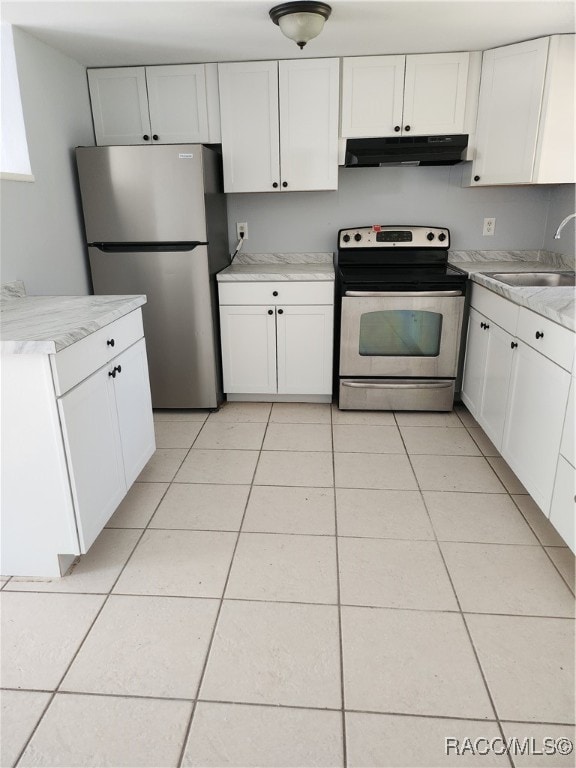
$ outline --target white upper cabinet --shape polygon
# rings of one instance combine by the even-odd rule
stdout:
[[[274,62],[244,62],[219,65],[219,81],[225,192],[298,191],[337,188],[338,156],[338,117],[339,63],[337,59],[304,60]]]
[[[121,145],[144,144],[151,139],[145,71],[144,67],[97,69],[87,70],[94,126],[97,145]]]
[[[343,58],[342,77],[341,135],[346,138],[394,135],[401,132],[404,92],[405,55],[379,56]]]
[[[278,69],[277,62],[243,62],[218,65],[220,100],[224,178],[225,192],[254,192],[271,191],[279,188],[280,180],[279,162]]]
[[[460,134],[465,132],[464,126],[469,63],[470,53],[442,53],[431,55],[410,55],[406,57],[403,121],[403,132],[418,135]]]
[[[280,157],[282,189],[297,190],[338,189],[338,127],[339,105],[339,63],[337,59],[306,59],[279,61]]]
[[[208,134],[208,118],[206,105],[206,83],[204,65],[184,65],[180,66],[159,66],[147,68],[146,74],[148,93],[150,120],[155,140],[162,143],[202,142]],[[204,108],[198,107],[204,104]]]
[[[574,34],[542,38],[484,52],[478,112],[475,157],[471,171],[471,185],[517,184],[526,183],[571,183],[575,181],[574,163]]]
[[[164,143],[215,143],[220,142],[217,64],[196,64],[129,68],[96,69],[88,70],[88,77],[97,145]]]
[[[478,67],[469,65],[479,59],[479,54],[463,52],[399,56],[352,57],[343,59],[341,126],[341,136],[346,138],[379,137],[399,135],[430,135],[470,133],[475,111],[469,108],[468,101],[474,102],[477,96]]]

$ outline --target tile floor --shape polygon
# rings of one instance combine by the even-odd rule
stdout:
[[[445,738],[533,739],[574,737],[573,664],[574,558],[464,408],[449,414],[340,412],[326,404],[227,404],[217,413],[157,412],[157,451],[91,550],[63,580],[8,579],[2,586],[2,766],[299,766],[571,766],[575,756],[444,755]]]

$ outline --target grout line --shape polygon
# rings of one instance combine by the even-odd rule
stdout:
[[[62,696],[78,696],[134,700],[142,699],[161,702],[168,701],[191,702],[211,704],[264,708],[277,710],[281,709],[305,711],[341,713],[342,708],[305,705],[227,700],[204,698],[197,699],[177,697],[168,697],[107,693],[83,691],[59,691],[58,694]],[[498,723],[496,719],[469,716],[430,714],[417,713],[409,711],[375,710],[352,708],[345,710],[345,713],[391,716],[438,720],[453,720],[465,722]],[[575,722],[530,721],[519,719],[508,719],[502,719],[503,723],[526,725],[543,725],[553,727],[574,727]],[[6,687],[0,689],[9,692],[36,693],[53,693],[49,689],[28,689]]]
[[[505,735],[491,691],[483,668],[469,628],[451,575],[441,547],[436,535],[436,530],[419,482],[410,457],[408,456],[409,461],[416,479],[417,485],[420,490],[422,499],[436,540],[437,549],[443,562],[446,574],[451,586],[470,645],[482,680],[500,732],[501,737],[505,742]],[[511,757],[508,753],[508,759],[511,766],[515,768]]]
[[[461,609],[445,609],[366,604],[340,602],[317,602],[290,600],[273,600],[254,597],[223,597],[224,602],[238,602],[317,606],[356,608],[370,610],[412,612],[434,614],[459,614]],[[213,602],[222,600],[220,596],[164,594],[123,592],[103,593],[63,592],[23,590],[12,590],[9,594],[36,594],[49,595],[53,594],[116,597],[148,598],[178,600],[202,600]],[[472,615],[517,618],[550,619],[568,621],[573,621],[575,617],[543,614],[503,613],[483,611],[464,610],[465,615]]]
[[[196,695],[189,721],[183,737],[182,746],[177,764],[178,768],[181,767],[188,744],[196,710],[198,698],[203,684],[215,637],[217,628],[224,603],[224,598],[228,585],[244,521],[247,511],[258,466],[262,452],[262,446],[258,453],[258,457],[255,463],[252,475],[252,479],[249,492],[247,496],[242,517],[234,546],[227,573],[220,598],[218,607],[205,655],[201,672],[199,677]],[[261,440],[261,446],[263,445],[265,433],[267,432],[267,425]],[[267,424],[268,425],[272,408],[270,408]]]
[[[335,535],[336,576],[338,614],[338,624],[340,664],[341,701],[342,743],[343,768],[347,768],[348,763],[347,748],[345,697],[344,662],[341,595],[340,572],[340,560],[338,526],[338,506],[336,488],[336,471],[335,462],[334,439],[333,408],[331,404],[330,409],[332,453],[333,491]]]

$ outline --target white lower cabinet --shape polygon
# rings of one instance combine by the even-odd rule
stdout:
[[[137,309],[55,354],[11,354],[2,356],[2,572],[10,575],[58,577],[76,555],[86,553],[156,448],[145,345],[142,328],[141,310]]]
[[[251,283],[220,283],[220,319],[224,392],[233,395],[286,395],[291,396],[332,395],[333,322],[334,317],[333,296],[333,283],[293,282],[287,285],[258,282]],[[303,300],[323,302],[316,304],[302,304]],[[259,304],[263,299],[270,299],[270,304]]]
[[[573,418],[568,403],[574,347],[574,333],[475,284],[473,288],[461,398],[536,502],[572,547],[574,543],[568,532],[573,530],[574,500],[574,468],[569,475],[570,457],[562,456],[562,446],[572,446]]]
[[[155,447],[145,344],[142,339],[62,397],[58,402],[67,455],[81,551],[87,551],[134,481],[153,452]]]
[[[512,336],[486,317],[475,310],[471,308],[469,321],[466,362],[462,398],[471,412],[495,445],[500,447],[505,423],[509,379],[512,362]]]
[[[64,396],[58,402],[67,457],[81,550],[85,553],[107,521],[127,491],[123,468],[122,451],[113,381],[109,376],[108,366],[95,373]]]
[[[221,337],[223,372],[223,384],[225,393],[259,393],[268,394],[277,392],[276,357],[276,330],[275,311],[274,307],[258,306],[220,306]]]
[[[550,507],[570,382],[570,374],[519,340],[518,346],[514,351],[509,391],[506,424],[502,444],[501,453],[539,506],[548,514]]]
[[[281,314],[277,314],[277,360],[278,394],[332,394],[332,347],[334,312],[332,306],[286,306]]]

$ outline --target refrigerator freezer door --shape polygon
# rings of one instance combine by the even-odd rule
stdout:
[[[80,147],[76,151],[87,239],[87,243],[102,242],[128,242],[135,243],[158,242],[205,241],[207,237],[206,229],[203,146],[189,145]]]
[[[205,246],[197,246],[191,251],[103,251],[94,246],[88,248],[95,294],[146,294],[148,303],[143,306],[143,320],[148,356],[153,407],[158,408],[217,408],[217,380],[216,342],[212,311],[213,280],[209,276],[207,250]]]

